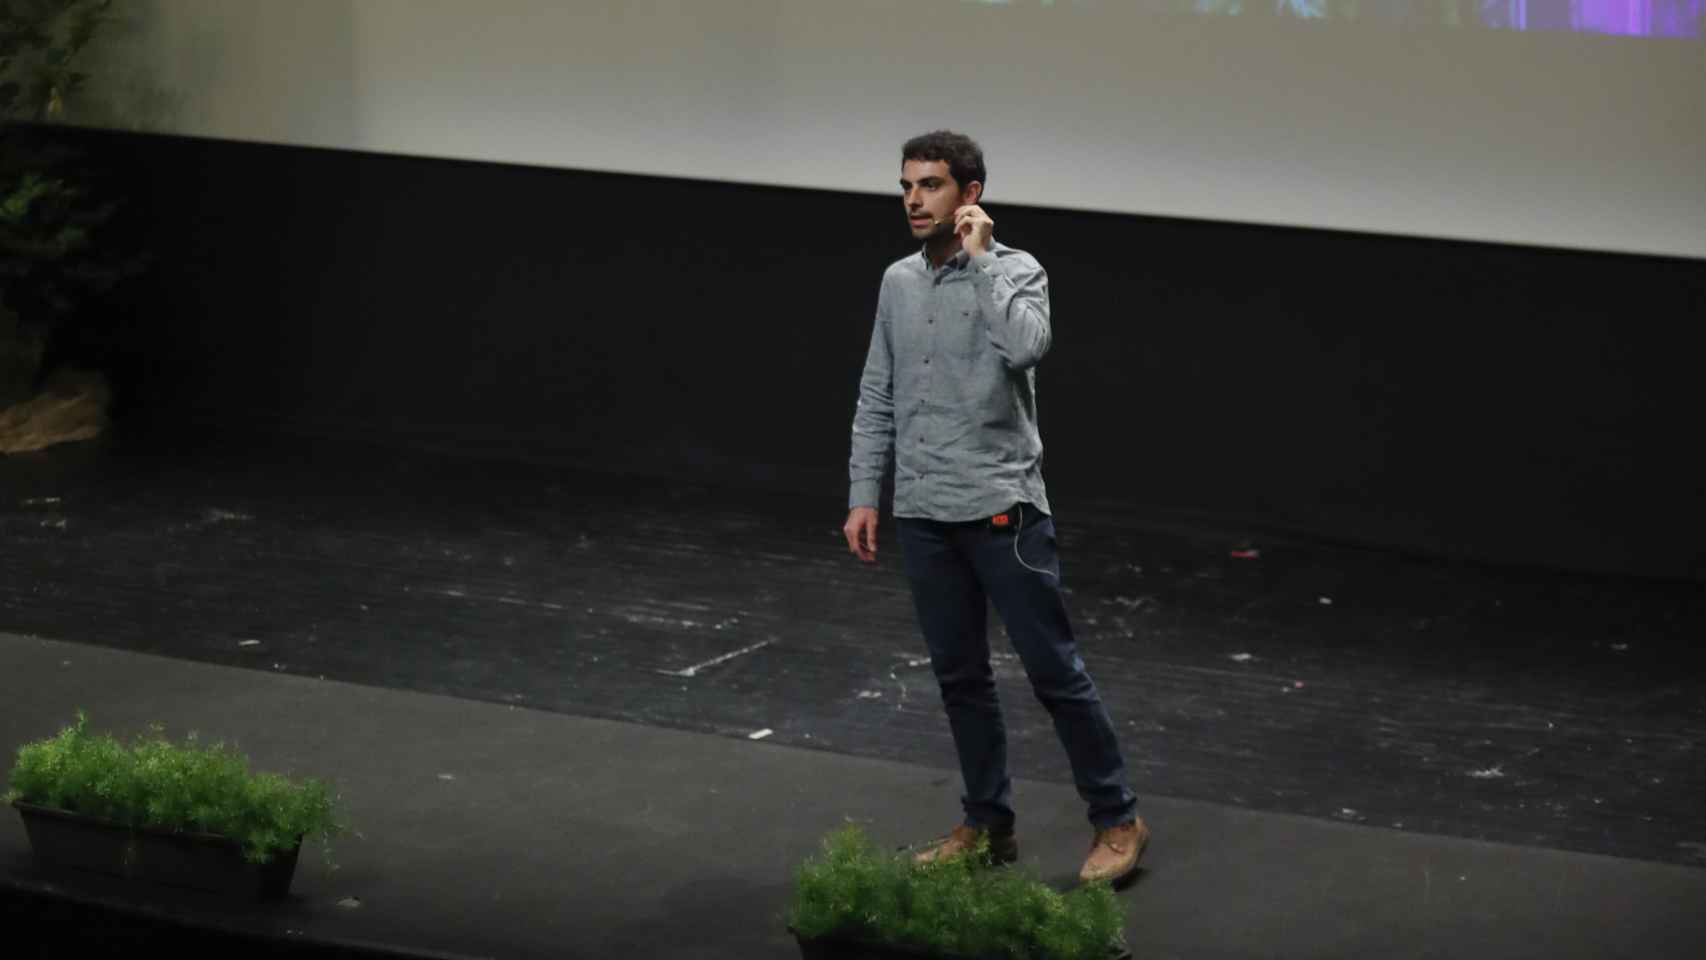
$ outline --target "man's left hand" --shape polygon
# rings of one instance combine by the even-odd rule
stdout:
[[[987,252],[992,238],[994,222],[980,206],[974,204],[960,207],[955,212],[955,232],[961,239],[962,245],[969,255],[975,256]]]

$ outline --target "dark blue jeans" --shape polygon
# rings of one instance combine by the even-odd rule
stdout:
[[[1090,822],[1100,830],[1134,818],[1137,799],[1128,784],[1112,723],[1077,651],[1061,592],[1053,519],[1028,505],[1022,505],[1022,522],[1002,531],[981,520],[961,524],[900,517],[896,525],[906,571],[957,750],[965,788],[962,800],[967,825],[1003,830],[1014,824],[1004,722],[998,700],[987,635],[987,610],[991,602],[1003,622],[1040,703],[1047,709],[1067,754],[1079,794],[1087,804]]]

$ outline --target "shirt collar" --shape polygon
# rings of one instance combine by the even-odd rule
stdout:
[[[962,269],[969,264],[970,254],[962,248],[944,262],[943,267],[958,270]],[[932,267],[928,252],[928,244],[922,244],[919,253],[920,261],[927,272],[931,272],[936,268]],[[992,254],[999,247],[999,243],[992,239],[988,249]]]

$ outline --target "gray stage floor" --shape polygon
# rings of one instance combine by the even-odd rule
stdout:
[[[702,476],[617,474],[580,465],[459,456],[347,438],[180,431],[159,436],[131,431],[0,462],[0,630],[200,662],[719,735],[773,728],[772,743],[926,766],[952,765],[953,751],[889,523],[875,567],[854,561],[840,536],[846,481],[721,484]],[[1059,490],[1056,519],[1078,645],[1115,723],[1138,792],[1439,835],[1696,866],[1706,865],[1706,645],[1706,583],[1643,581],[1473,564],[1332,544],[1113,504],[1100,513]],[[992,616],[992,642],[1014,773],[1040,782],[1071,782],[1055,733]]]
[[[317,851],[303,858],[288,904],[242,910],[191,909],[180,899],[132,902],[141,909],[301,939],[375,943],[439,954],[502,957],[782,958],[799,955],[783,924],[792,867],[847,818],[864,823],[880,841],[898,843],[940,830],[955,817],[957,784],[949,770],[757,741],[147,655],[99,646],[0,634],[5,696],[0,701],[0,745],[10,757],[20,742],[52,734],[83,707],[99,728],[124,735],[155,723],[237,743],[260,769],[323,777],[336,783],[359,834],[336,843],[332,871]],[[1138,958],[1696,957],[1706,942],[1706,871],[1681,866],[1437,836],[1198,802],[1145,797],[1142,810],[1156,832],[1141,878],[1124,892],[1128,938]],[[1019,781],[1022,860],[1049,880],[1067,881],[1087,841],[1079,803],[1068,785]],[[0,874],[13,887],[41,889],[20,822],[0,817]]]

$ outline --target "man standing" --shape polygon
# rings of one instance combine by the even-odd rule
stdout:
[[[850,550],[863,561],[875,562],[880,483],[892,457],[895,469],[895,517],[905,567],[959,758],[965,790],[963,824],[917,854],[922,861],[960,854],[987,836],[992,860],[1011,863],[1017,856],[1005,734],[987,642],[986,610],[992,600],[1039,699],[1051,716],[1095,832],[1080,878],[1119,882],[1131,876],[1150,835],[1136,811],[1111,721],[1077,653],[1062,595],[1053,524],[1041,474],[1042,448],[1037,423],[1035,368],[1052,343],[1046,274],[1033,256],[993,240],[993,221],[978,204],[987,178],[982,151],[969,137],[939,130],[910,140],[903,147],[900,186],[911,232],[923,249],[890,265],[884,275],[852,429],[850,512],[844,530]]]

